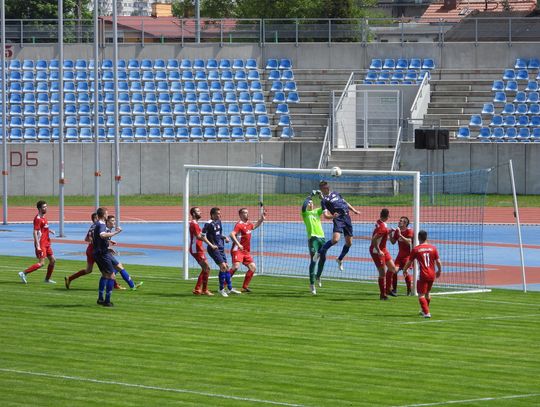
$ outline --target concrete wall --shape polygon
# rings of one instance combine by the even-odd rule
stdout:
[[[292,59],[294,66],[299,69],[367,69],[372,58],[396,57],[427,57],[434,58],[438,67],[448,69],[467,69],[500,68],[513,66],[516,57],[537,57],[540,53],[540,42],[514,43],[510,46],[506,43],[446,43],[441,46],[437,43],[414,43],[369,43],[364,46],[359,43],[312,43],[286,44],[226,44],[222,47],[217,44],[184,44],[144,44],[119,44],[119,58],[253,58],[258,59],[261,66],[269,58],[287,57]],[[58,57],[57,45],[47,44],[25,45],[12,44],[13,58],[24,59],[50,59]],[[93,59],[93,44],[66,44],[64,48],[65,58],[80,58]],[[112,58],[112,45],[105,48],[100,48],[101,58]]]
[[[414,143],[402,143],[400,170],[418,170],[422,172],[428,172],[428,160],[431,164],[431,170],[435,172],[459,172],[477,169],[494,168],[490,178],[488,193],[508,194],[512,192],[507,162],[512,158],[517,194],[540,194],[540,143],[469,143],[451,142],[449,150],[430,151],[426,150],[414,150]]]

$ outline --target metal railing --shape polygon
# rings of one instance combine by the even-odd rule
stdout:
[[[258,43],[262,45],[274,43],[332,43],[349,42],[365,44],[376,42],[406,43],[412,41],[434,42],[442,46],[448,42],[505,42],[509,44],[513,42],[528,42],[540,40],[540,17],[467,17],[458,19],[429,18],[419,17],[384,18],[328,19],[201,19],[200,34],[200,41],[218,43],[222,45],[229,43]],[[142,44],[155,42],[190,43],[196,42],[195,19],[175,19],[168,27],[159,26],[159,31],[144,19],[140,17],[131,17],[128,24],[124,19],[119,29],[119,41],[126,43],[138,43]],[[6,41],[23,45],[31,43],[57,43],[57,20],[6,20]],[[93,27],[92,20],[82,20],[66,19],[64,23],[65,43],[93,43]],[[112,35],[110,20],[104,19],[100,20],[102,46]]]
[[[323,140],[319,163],[317,168],[321,169],[322,168],[326,168],[328,163],[329,158],[331,155],[332,148],[331,135],[331,121],[329,118],[328,123],[326,128],[325,135]]]

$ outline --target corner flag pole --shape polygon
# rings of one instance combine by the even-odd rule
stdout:
[[[521,262],[522,276],[523,292],[527,292],[526,273],[525,269],[524,256],[522,237],[517,198],[515,184],[513,166],[512,160],[510,158],[509,163],[509,170],[511,182],[513,196],[514,212],[514,216],[516,224],[518,235],[519,244],[520,252],[520,258]]]

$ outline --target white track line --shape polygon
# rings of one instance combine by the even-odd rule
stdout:
[[[527,318],[540,316],[540,314],[522,314],[518,315],[498,316],[487,317],[471,318],[442,319],[440,320],[432,319],[423,319],[420,321],[397,322],[394,324],[399,325],[417,324],[426,323],[446,323],[467,321],[488,320],[522,319],[527,319]]]
[[[301,404],[296,404],[260,399],[249,398],[202,392],[184,389],[162,387],[113,381],[95,379],[72,376],[18,370],[14,369],[0,368],[0,372],[4,372],[32,376],[36,376],[66,380],[103,384],[136,388],[147,390],[161,391],[168,392],[190,394],[214,398],[218,398],[248,402],[295,407],[306,407]]]
[[[463,400],[451,400],[447,401],[430,403],[412,404],[407,405],[395,406],[393,407],[412,407],[435,406],[457,404],[470,403],[474,402],[491,401],[504,400],[513,399],[535,397],[539,397],[540,393],[532,393],[530,394],[526,394],[506,396],[496,397],[489,397],[473,399]]]

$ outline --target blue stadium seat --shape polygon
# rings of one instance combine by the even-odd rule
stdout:
[[[88,82],[84,81],[80,82],[78,82],[76,86],[76,92],[89,92],[90,88],[89,90]]]
[[[258,132],[256,127],[250,126],[251,127],[246,127],[245,132],[245,139],[248,141],[258,141]]]
[[[281,58],[279,64],[279,69],[292,69],[292,62],[290,59],[286,58]]]
[[[223,81],[230,80],[228,81],[233,80],[233,75],[232,71],[228,69],[225,69],[221,71],[220,75],[220,79]]]
[[[10,71],[9,74],[9,80],[12,81],[21,81],[22,79],[21,73],[17,71]]]
[[[9,109],[8,114],[11,116],[22,116],[22,109],[20,104],[11,104]],[[47,106],[48,108],[48,104],[43,106]],[[43,105],[38,105],[41,106]]]
[[[470,129],[467,127],[460,127],[458,130],[457,134],[457,138],[460,139],[470,139]]]
[[[9,61],[9,70],[13,71],[14,70],[21,70],[21,64],[20,60],[17,59],[13,59]]]
[[[222,90],[222,86],[220,81],[219,80],[215,80],[210,82],[209,87],[210,91],[214,92],[216,91],[220,91]]]
[[[539,92],[529,92],[527,95],[526,103],[538,103],[540,98],[539,96]]]
[[[148,70],[142,72],[141,80],[144,82],[152,81],[153,82],[155,78],[154,76],[154,72],[150,70]]]
[[[143,70],[150,70],[153,68],[153,64],[152,60],[148,59],[143,59],[140,64],[140,69]]]
[[[256,120],[254,115],[252,114],[246,114],[244,117],[243,122],[243,126],[255,126],[256,124]]]
[[[258,65],[256,59],[248,58],[247,60],[246,58],[245,67],[247,69],[258,69]]]
[[[514,127],[516,124],[516,119],[514,115],[510,115],[506,116],[503,116],[503,126],[506,127]]]
[[[249,91],[242,91],[238,93],[238,102],[241,103],[251,103],[251,96]],[[226,100],[227,102],[227,98],[226,96]]]
[[[252,102],[255,103],[264,103],[264,95],[262,91],[256,91],[252,93],[251,98]]]
[[[247,76],[246,72],[242,69],[240,70],[236,70],[234,74],[234,80],[237,81],[243,81],[247,80]]]
[[[18,104],[22,103],[22,97],[20,93],[13,93],[9,94],[9,103],[14,104]]]
[[[281,80],[281,76],[280,71],[276,70],[271,70],[268,75],[268,77],[267,79],[271,81],[277,80]]]
[[[80,103],[78,107],[77,114],[80,115],[89,115],[93,112],[91,112],[90,105],[87,103]]]
[[[173,92],[171,96],[171,102],[176,104],[185,102],[184,101],[184,98],[183,93],[179,92]]]
[[[536,103],[531,103],[533,104],[529,104],[527,114],[532,115],[536,115],[540,114],[540,105]]]
[[[133,123],[134,127],[143,127],[145,128],[147,126],[146,119],[144,115],[135,115],[133,119]],[[146,138],[146,135],[145,136]]]
[[[213,93],[212,91],[211,101],[212,103],[219,104],[224,102],[224,97],[222,92],[220,91],[214,91]]]
[[[516,74],[514,70],[515,69],[505,69],[503,75],[503,80],[515,80],[516,78]]]
[[[179,141],[188,141],[189,139],[189,131],[187,127],[177,127],[176,135],[176,139]]]
[[[266,127],[260,127],[259,130],[259,139],[263,140],[267,140],[271,139],[272,135],[271,130],[269,127],[265,126]]]
[[[147,139],[147,131],[146,127],[135,127],[134,130],[134,139],[138,141],[146,141]]]
[[[111,59],[104,59],[102,62],[101,66],[102,70],[112,70],[113,68],[113,63]]]
[[[277,59],[269,59],[267,60],[266,69],[269,70],[277,70],[279,66]]]
[[[209,103],[202,103],[200,106],[200,110],[201,114],[206,115],[212,115],[213,113],[213,109],[211,104]]]
[[[22,86],[21,82],[11,82],[9,86],[8,92],[13,93],[22,93]],[[33,85],[33,82],[27,82],[29,83]]]
[[[10,128],[9,131],[9,137],[10,141],[16,141],[14,142],[23,141],[23,137],[21,128]]]
[[[253,81],[251,82],[250,83],[250,89],[248,89],[252,92],[261,92],[262,90],[262,85],[260,81]]]
[[[502,126],[503,122],[503,119],[501,115],[493,115],[491,121],[490,125],[491,127],[498,126]]]
[[[230,91],[225,93],[225,102],[228,103],[235,103],[238,101],[237,96],[235,92],[230,92]]]
[[[529,117],[526,115],[521,115],[517,117],[517,126],[529,126]]]
[[[430,58],[425,58],[423,61],[421,69],[424,70],[432,70],[435,68],[435,64],[434,59]]]
[[[287,95],[286,103],[299,103],[300,99],[298,93],[299,92],[289,92]]]
[[[391,58],[386,58],[384,60],[382,69],[391,70],[395,69],[395,60]]]
[[[162,104],[166,104],[171,102],[170,94],[167,92],[161,92],[157,94],[157,99],[158,103]]]
[[[515,80],[511,80],[507,82],[505,87],[504,90],[508,92],[517,92],[518,90],[518,85],[516,81]]]
[[[147,116],[147,123],[148,127],[161,127],[160,118],[157,114],[152,114]]]
[[[36,103],[35,94],[33,93],[24,93],[23,96],[23,103],[28,104],[32,104]],[[74,94],[67,93],[66,92],[64,100],[67,102],[71,102],[72,101],[70,97],[68,96],[73,96],[73,102],[75,101],[75,97]],[[66,97],[67,94],[68,97]]]
[[[514,100],[514,103],[525,103],[527,100],[526,93],[522,91],[518,91],[515,96]]]
[[[238,104],[236,103],[232,103],[227,106],[227,114],[240,114],[240,108]]]
[[[36,75],[35,78],[37,82],[44,82],[49,80],[48,73],[48,71],[36,71]]]
[[[275,92],[274,96],[272,100],[273,103],[282,103],[286,101],[285,93],[283,92]]]
[[[153,69],[156,71],[161,70],[165,70],[167,67],[165,61],[162,59],[155,59],[153,63]]]
[[[281,74],[281,80],[287,81],[292,80],[294,80],[294,74],[292,70],[283,70]]]
[[[173,109],[173,114],[178,115],[176,114],[182,115],[186,114],[186,109],[184,104],[182,103],[175,103]]]
[[[203,132],[201,127],[193,127],[191,128],[190,129],[190,135],[189,135],[191,140],[196,140],[194,141],[201,140],[203,137]]]
[[[495,103],[506,103],[506,96],[505,92],[497,91],[494,96],[493,101]],[[518,93],[519,95],[519,92]]]
[[[167,64],[166,69],[169,70],[178,70],[179,68],[179,63],[177,59],[172,58],[167,60]]]
[[[279,126],[290,126],[291,122],[290,121],[290,116],[287,114],[281,114],[279,117],[278,127]]]
[[[263,103],[256,103],[254,107],[254,113],[257,114],[267,114],[267,112],[266,105]]]
[[[34,104],[25,104],[23,110],[23,114],[22,112],[23,117],[28,116],[35,116],[36,112],[36,109]]]
[[[37,135],[36,128],[34,127],[28,127],[23,129],[23,138],[25,142],[30,141],[37,141]]]
[[[74,142],[78,141],[78,132],[76,128],[74,127],[69,127],[71,128],[67,128],[65,134],[65,140],[69,142]]]
[[[205,127],[204,130],[203,137],[205,140],[209,140],[211,141],[216,139],[216,131],[215,127]]]
[[[517,58],[514,67],[514,69],[527,69],[528,65],[528,60],[521,58]]]
[[[22,76],[22,80],[23,82],[28,81],[32,81],[32,83],[35,79],[35,76],[33,71],[23,71]]]
[[[285,139],[289,139],[294,137],[294,132],[292,127],[284,127],[280,135],[280,138]]]
[[[196,70],[204,70],[205,68],[205,61],[202,59],[194,59],[193,64],[193,69]]]
[[[161,127],[170,127],[174,125],[174,120],[172,115],[168,114],[164,115],[161,115]]]
[[[187,106],[187,114],[190,115],[197,115],[201,112],[199,112],[198,104],[196,103],[189,103]]]
[[[540,116],[535,115],[530,117],[530,126],[533,127],[540,127]]]
[[[220,81],[220,76],[219,71],[215,70],[209,70],[207,74],[207,79],[210,81]]]
[[[399,58],[396,62],[396,69],[404,70],[408,69],[409,65],[408,60],[404,58]]]
[[[504,139],[505,135],[505,132],[503,128],[501,127],[496,127],[492,129],[491,138],[493,140],[500,140]]]
[[[159,107],[159,113],[160,115],[171,114],[173,113],[173,109],[170,103],[161,103]]]
[[[177,127],[180,127],[187,126],[188,122],[187,118],[185,115],[181,114],[175,116],[175,121],[174,125]]]
[[[49,128],[51,124],[50,121],[49,116],[38,116],[37,125],[38,128]]]
[[[539,90],[538,83],[537,81],[529,80],[525,89],[526,92],[537,91]]]
[[[88,69],[87,62],[85,59],[77,59],[75,62],[75,70],[86,70]]]
[[[242,120],[240,115],[232,114],[234,115],[229,115],[229,125],[232,126],[242,126]]]
[[[192,63],[191,59],[182,59],[180,63],[180,69],[183,70],[191,70],[192,68]]]
[[[538,142],[540,141],[540,128],[534,128],[533,130],[532,128],[531,141]]]
[[[190,115],[192,116],[188,116],[188,125],[191,127],[201,127],[201,120],[200,116],[196,115]]]
[[[365,79],[369,81],[374,81],[378,79],[378,72],[374,71],[368,71],[366,74],[366,75]]]
[[[258,81],[260,80],[260,76],[258,71],[253,69],[251,70],[249,70],[248,73],[247,77],[248,81]]]
[[[529,128],[525,127],[521,127],[516,137],[518,141],[525,141],[530,139],[531,135]]]
[[[405,74],[402,72],[398,71],[394,71],[393,75],[391,76],[391,80],[400,82],[404,80],[405,78]]]
[[[501,112],[502,114],[511,115],[515,113],[515,105],[512,103],[506,103],[503,108],[502,112]]]
[[[253,105],[250,103],[243,103],[241,106],[241,114],[253,114],[254,112]]]
[[[219,114],[221,115],[216,115],[215,120],[216,127],[217,126],[228,126],[228,116],[224,114]]]
[[[512,127],[510,127],[506,129],[504,137],[507,141],[514,140],[515,140],[517,136],[517,132],[516,128]]]
[[[230,137],[229,127],[218,127],[217,130],[217,138],[222,141],[229,141]]]
[[[219,65],[218,61],[217,60],[213,58],[209,58],[206,62],[206,69],[209,70],[213,70],[218,69]]]
[[[232,65],[232,69],[236,70],[240,70],[245,68],[245,65],[243,60],[241,59],[234,59]]]
[[[34,60],[32,60],[24,59],[22,65],[22,70],[28,70],[33,71],[34,69]]]
[[[59,70],[59,61],[57,59],[53,59],[49,61],[49,71],[55,71]]]
[[[93,133],[91,128],[89,127],[84,127],[86,128],[81,128],[79,131],[79,139],[83,142],[87,142],[92,141],[93,137]]]
[[[540,60],[537,58],[531,58],[528,63],[528,67],[526,67],[530,70],[538,70],[540,67]]]
[[[175,129],[171,127],[164,127],[162,133],[162,139],[167,142],[170,142],[175,141],[176,138]]]
[[[119,121],[119,126],[122,127],[131,127],[133,126],[133,122],[132,117],[131,115],[121,115]]]
[[[79,116],[78,122],[79,128],[86,127],[92,127],[92,119],[87,115],[81,115],[83,116]],[[132,118],[129,115],[130,119]]]
[[[379,71],[378,78],[376,78],[380,81],[389,81],[391,76],[391,72],[386,70],[384,70],[380,72]]]
[[[195,71],[194,80],[197,81],[205,81],[208,79],[207,76],[206,71],[202,70],[198,70],[200,71]]]
[[[63,66],[64,70],[67,71],[73,71],[74,67],[74,61],[70,59],[64,59]]]
[[[202,126],[205,127],[214,127],[215,125],[215,121],[213,116],[211,115],[205,115],[203,116],[202,117]]]
[[[529,79],[528,71],[525,69],[521,69],[517,71],[516,75],[516,79],[522,81],[528,81]]]
[[[38,130],[37,137],[38,141],[47,142],[51,141],[51,133],[49,128],[48,128],[42,127],[44,128],[38,128]]]
[[[247,81],[241,80],[236,82],[236,88],[237,92],[245,91],[249,91],[249,85]]]
[[[134,103],[132,106],[132,114],[135,115],[144,115],[146,111],[144,105],[141,103]]]
[[[49,106],[49,104],[38,104],[37,107],[37,115],[45,115],[50,116],[51,114],[51,110]],[[14,114],[11,110],[10,113],[12,115]]]
[[[383,65],[382,60],[380,59],[372,59],[369,68],[371,70],[381,70]]]
[[[38,59],[36,62],[35,67],[36,71],[47,71],[48,69],[48,64],[47,60],[42,59]]]
[[[505,86],[504,81],[500,80],[494,80],[493,83],[492,87],[492,91],[496,92],[500,91],[504,91]]]
[[[279,103],[276,108],[276,114],[289,114],[289,109],[287,104],[285,103]]]
[[[269,118],[267,114],[259,114],[257,117],[257,126],[269,126],[270,124]]]
[[[234,141],[244,141],[244,131],[242,127],[232,127],[231,132],[231,139]]]
[[[527,114],[528,110],[528,105],[523,103],[519,103],[521,104],[517,104],[516,109],[516,114],[525,115]]]
[[[481,114],[486,115],[493,115],[495,111],[493,103],[484,103]]]
[[[210,88],[208,82],[206,81],[198,81],[196,87],[197,92],[208,92]]]

